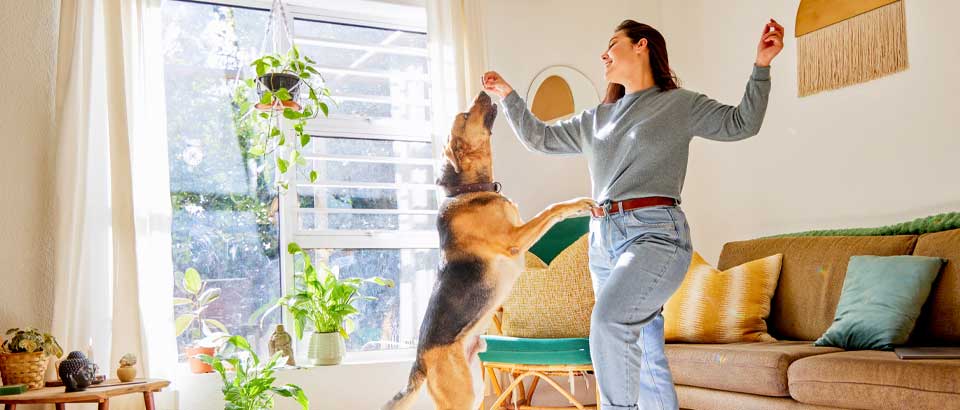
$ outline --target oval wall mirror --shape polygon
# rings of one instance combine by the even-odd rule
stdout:
[[[576,69],[566,66],[549,66],[536,75],[527,92],[526,100],[532,113],[543,122],[552,123],[563,120],[583,110],[596,107],[599,102],[599,97],[593,84],[586,76]]]

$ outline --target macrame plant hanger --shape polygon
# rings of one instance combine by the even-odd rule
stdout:
[[[266,54],[269,40],[269,54],[283,56],[295,45],[288,24],[289,19],[282,0],[273,0],[268,20],[257,55],[262,56]],[[259,98],[266,91],[274,91],[280,88],[286,88],[293,97],[293,101],[286,101],[282,102],[275,99],[269,103],[258,102],[255,106],[259,111],[282,111],[286,108],[290,108],[296,111],[300,111],[302,107],[298,104],[300,87],[299,78],[291,74],[278,73],[255,77],[255,89]],[[235,80],[239,86],[241,75],[244,65],[239,65]]]

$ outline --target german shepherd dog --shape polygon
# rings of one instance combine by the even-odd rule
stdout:
[[[521,220],[517,206],[499,192],[499,184],[493,181],[491,149],[491,129],[497,114],[497,108],[486,93],[481,92],[468,112],[456,116],[444,153],[446,160],[437,183],[447,191],[448,197],[441,206],[437,223],[442,254],[438,277],[421,326],[416,356],[406,387],[384,406],[383,410],[406,410],[413,404],[422,385],[425,381],[437,410],[473,410],[478,403],[470,367],[479,352],[485,351],[485,344],[479,337],[489,326],[495,312],[507,296],[524,267],[524,254],[548,229],[561,220],[587,211],[596,204],[589,198],[580,198],[552,205],[526,223]]]

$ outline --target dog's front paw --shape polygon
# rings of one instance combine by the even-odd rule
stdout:
[[[584,197],[571,200],[564,203],[565,207],[565,212],[564,217],[571,217],[590,213],[590,209],[597,206],[596,202],[593,199]]]

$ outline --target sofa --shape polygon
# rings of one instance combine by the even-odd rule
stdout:
[[[840,295],[849,258],[854,255],[915,255],[940,257],[946,259],[909,340],[908,345],[960,346],[960,228],[945,231],[912,235],[854,236],[786,236],[730,242],[724,245],[717,266],[722,270],[777,253],[783,253],[782,265],[767,324],[769,333],[779,341],[723,344],[690,344],[668,343],[666,351],[682,408],[691,410],[866,409],[960,409],[960,360],[900,360],[893,351],[847,351],[832,347],[817,347],[812,344],[832,323]]]

